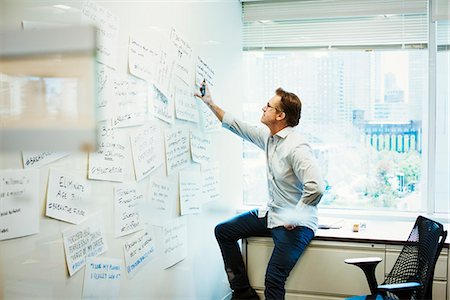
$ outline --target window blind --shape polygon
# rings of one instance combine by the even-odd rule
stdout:
[[[426,47],[428,36],[427,0],[303,0],[299,1],[259,1],[243,2],[243,50],[261,49],[306,48],[321,48],[325,47],[350,48],[404,47],[417,48],[422,48]]]
[[[444,21],[437,21],[437,42],[438,50],[450,50],[450,21],[446,20],[442,20]]]

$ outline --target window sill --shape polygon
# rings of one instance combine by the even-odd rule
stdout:
[[[429,218],[441,223],[445,226],[450,224],[450,213],[439,213],[429,214],[425,212],[407,212],[383,210],[364,210],[338,209],[324,208],[319,206],[319,221],[323,219],[333,219],[337,220],[340,219],[353,220],[361,222],[375,220],[381,221],[404,222],[414,222],[419,215]],[[260,207],[256,205],[242,205],[237,208],[236,212],[237,214],[251,210]]]
[[[331,218],[329,217],[347,219],[360,220],[364,221],[365,220],[393,221],[406,222],[414,222],[417,216],[421,215],[428,218],[432,219],[443,224],[447,224],[450,223],[450,214],[446,213],[439,213],[429,214],[425,212],[421,211],[413,212],[407,212],[387,210],[358,210],[342,209],[320,208],[319,206],[319,218]]]

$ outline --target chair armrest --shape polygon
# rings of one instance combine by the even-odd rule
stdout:
[[[379,285],[378,288],[379,290],[383,291],[387,291],[395,293],[397,291],[415,290],[421,286],[421,284],[417,282],[405,282],[407,283],[388,284]]]
[[[358,258],[344,259],[345,263],[349,264],[358,265],[367,265],[374,264],[376,265],[383,260],[379,257],[365,257],[363,258]]]
[[[378,257],[367,257],[363,258],[355,258],[343,260],[346,262],[344,263],[355,265],[361,268],[365,275],[371,292],[372,294],[376,294],[377,292],[377,286],[378,284],[375,275],[375,269],[378,264],[382,261],[382,258]]]

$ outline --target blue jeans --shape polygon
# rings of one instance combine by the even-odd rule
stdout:
[[[244,290],[250,287],[241,252],[237,242],[240,238],[246,238],[252,236],[271,236],[274,242],[274,249],[266,270],[265,281],[265,298],[276,300],[284,299],[285,291],[285,282],[290,272],[314,236],[313,231],[309,228],[300,226],[290,231],[281,226],[270,229],[267,228],[267,216],[259,219],[257,209],[241,214],[225,222],[218,224],[215,229],[215,234],[223,257],[225,268],[231,288],[235,291]]]

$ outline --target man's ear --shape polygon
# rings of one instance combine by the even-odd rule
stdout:
[[[286,116],[285,112],[279,112],[279,113],[276,118],[277,120],[281,120],[285,119]]]

